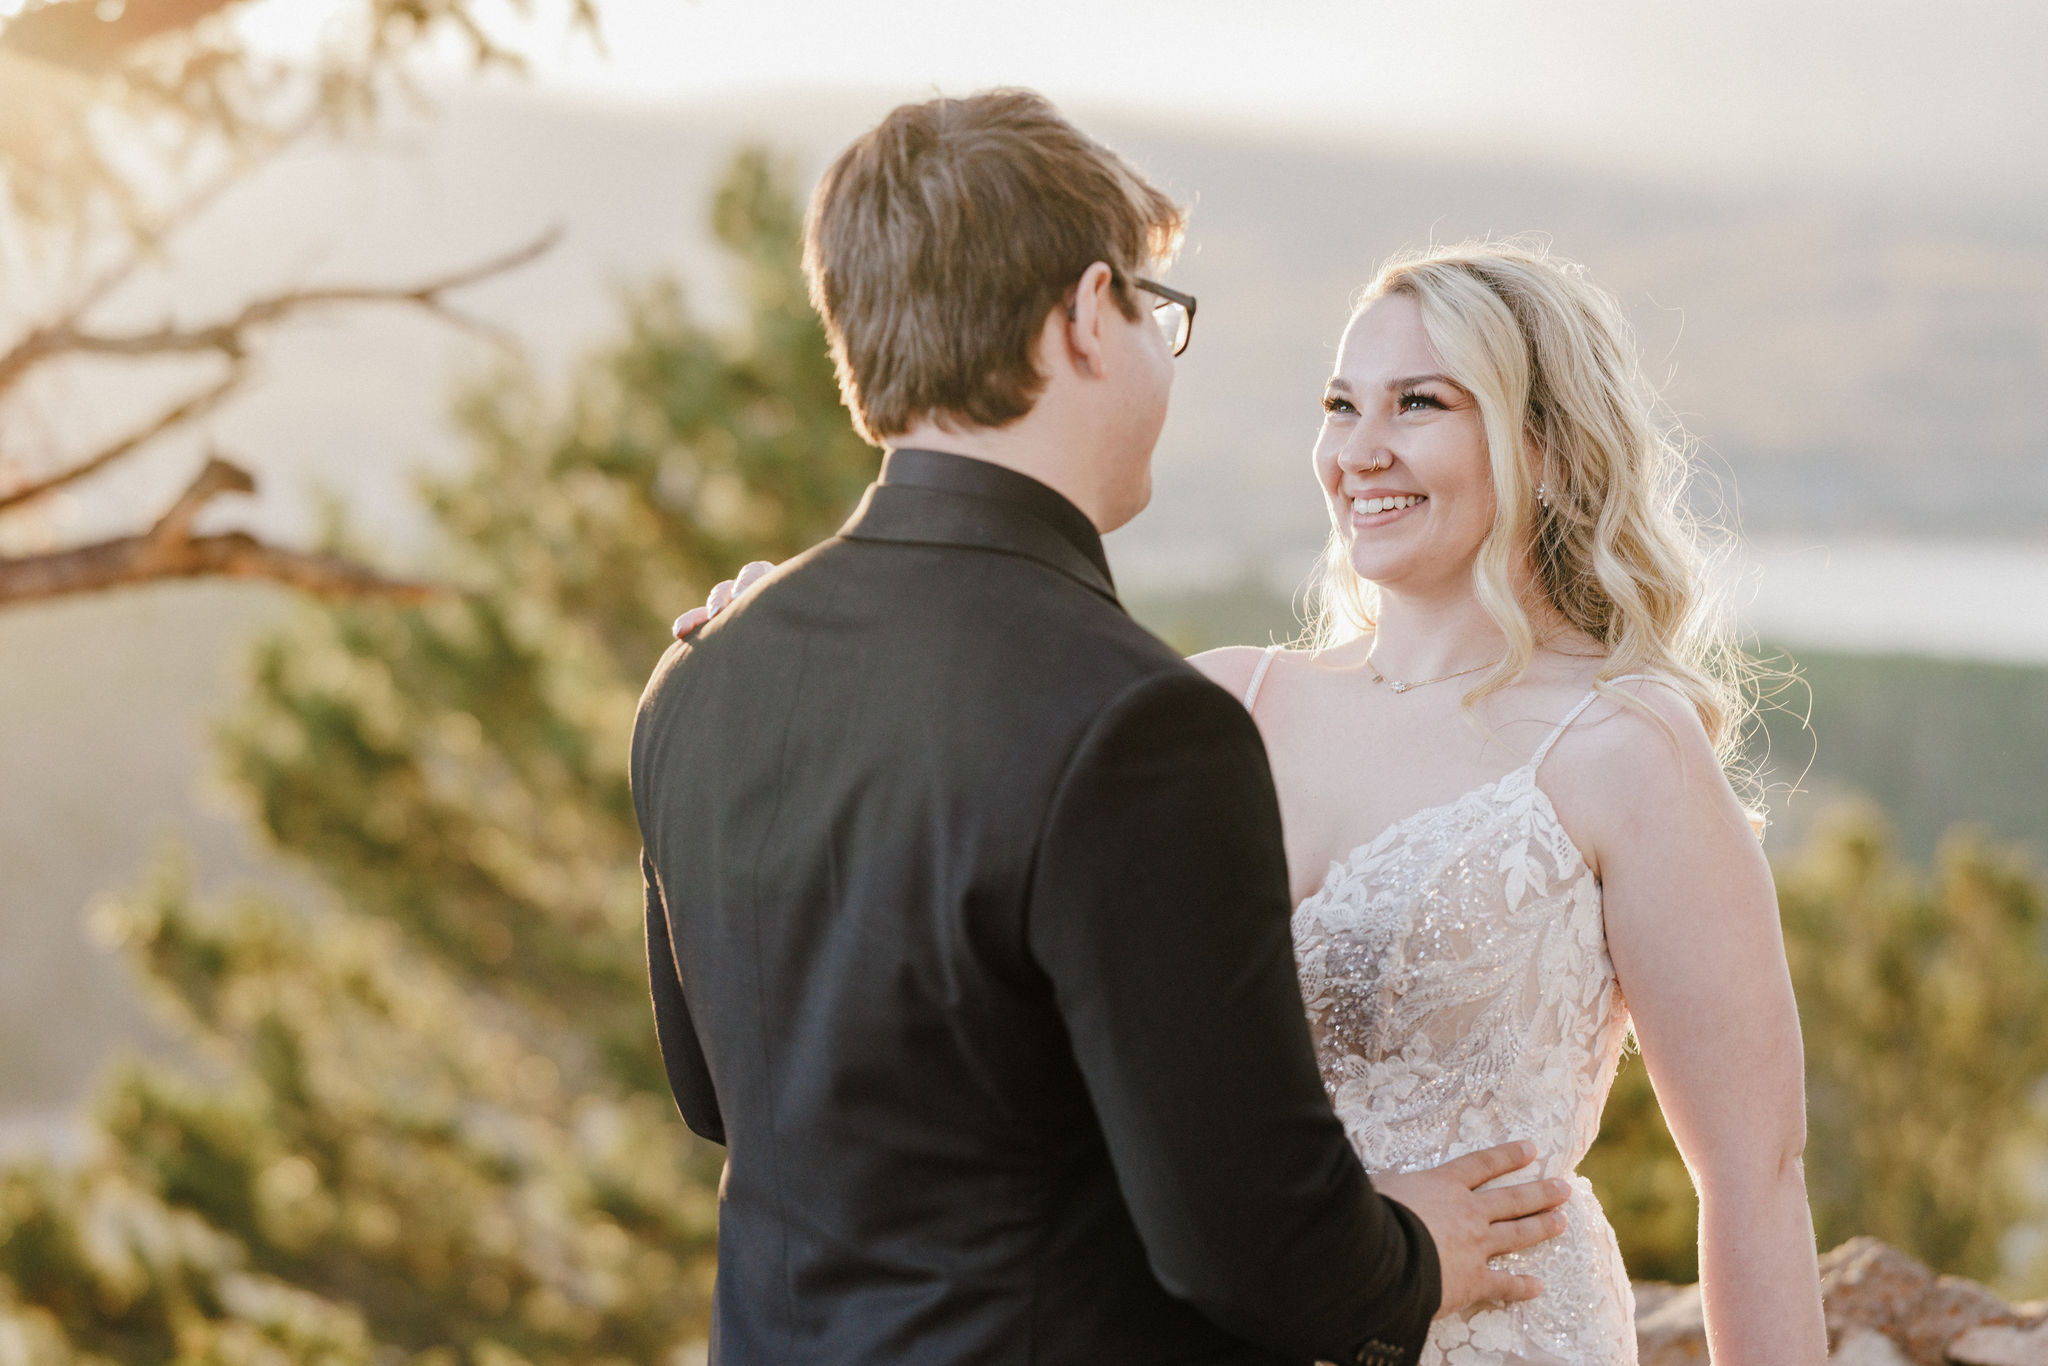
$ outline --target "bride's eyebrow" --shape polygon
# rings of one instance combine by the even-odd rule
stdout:
[[[1390,392],[1411,389],[1424,384],[1437,383],[1447,385],[1462,394],[1467,392],[1464,387],[1448,376],[1440,373],[1429,373],[1389,381],[1386,387]]]

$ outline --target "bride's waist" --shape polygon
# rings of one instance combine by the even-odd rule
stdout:
[[[1504,1077],[1447,1074],[1429,1078],[1399,1070],[1363,1069],[1329,1087],[1331,1100],[1353,1146],[1371,1170],[1406,1170],[1433,1166],[1457,1156],[1514,1140],[1534,1143],[1542,1155],[1546,1175],[1561,1175],[1575,1169],[1598,1136],[1602,1090],[1577,1085],[1569,1073],[1535,1078],[1519,1073]]]
[[[1493,1140],[1482,1144],[1449,1144],[1423,1149],[1394,1147],[1379,1153],[1357,1149],[1361,1164],[1371,1173],[1405,1173],[1432,1169],[1473,1152],[1496,1146]],[[1486,1183],[1487,1187],[1511,1185],[1538,1179],[1560,1179],[1592,1189],[1577,1169],[1584,1153],[1547,1148],[1540,1138],[1530,1140],[1538,1148],[1538,1156],[1526,1166]]]
[[[1532,1247],[1490,1259],[1494,1268],[1537,1277],[1563,1293],[1583,1295],[1583,1286],[1573,1291],[1571,1284],[1589,1279],[1588,1274],[1593,1266],[1613,1267],[1616,1279],[1625,1284],[1617,1237],[1589,1180],[1573,1172],[1563,1176],[1570,1190],[1561,1210],[1566,1220],[1562,1232]],[[1517,1173],[1489,1185],[1508,1184],[1530,1179],[1531,1173]]]
[[[1597,1122],[1560,1127],[1555,1117],[1519,1117],[1514,1114],[1403,1119],[1346,1113],[1340,1106],[1339,1115],[1355,1152],[1369,1171],[1415,1171],[1437,1166],[1466,1154],[1510,1142],[1525,1141],[1535,1146],[1538,1155],[1523,1178],[1573,1176],[1597,1133]]]

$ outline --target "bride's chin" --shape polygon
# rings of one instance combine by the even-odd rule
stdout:
[[[1362,545],[1355,541],[1348,548],[1347,561],[1353,573],[1381,588],[1433,591],[1445,583],[1467,581],[1472,573],[1476,555],[1460,560],[1433,553],[1412,548],[1403,554],[1383,545]]]
[[[1402,575],[1406,557],[1390,556],[1382,554],[1362,553],[1359,547],[1354,545],[1348,557],[1350,567],[1355,575],[1375,584],[1398,580]]]

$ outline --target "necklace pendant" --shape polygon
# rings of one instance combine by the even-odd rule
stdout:
[[[1405,693],[1408,689],[1410,685],[1404,681],[1390,681],[1390,686],[1395,693]]]

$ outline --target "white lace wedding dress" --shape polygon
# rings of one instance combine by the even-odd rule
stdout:
[[[1420,1169],[1509,1140],[1527,1139],[1538,1147],[1540,1174],[1569,1180],[1568,1231],[1532,1250],[1499,1258],[1495,1265],[1542,1279],[1545,1293],[1530,1302],[1474,1308],[1435,1323],[1421,1359],[1425,1366],[1635,1366],[1632,1294],[1612,1229],[1577,1165],[1593,1142],[1624,1043],[1628,1021],[1606,945],[1599,887],[1535,778],[1555,739],[1595,700],[1591,694],[1566,716],[1525,765],[1448,803],[1413,812],[1332,866],[1322,885],[1296,908],[1292,922],[1298,973],[1325,1084],[1360,1161],[1374,1173]],[[1252,708],[1273,652],[1267,651],[1245,696]]]

